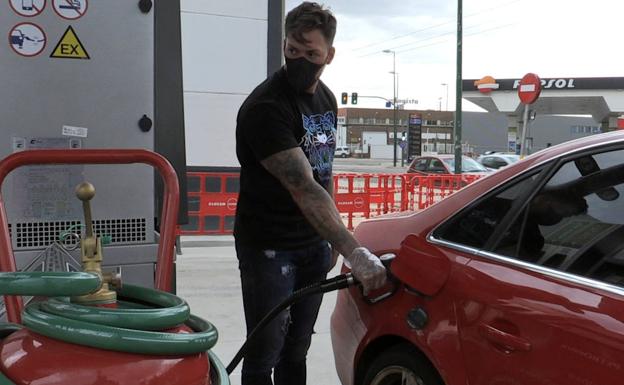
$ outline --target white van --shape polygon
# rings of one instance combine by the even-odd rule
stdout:
[[[346,158],[350,156],[350,150],[348,146],[337,146],[335,150],[334,158],[335,157],[337,157]]]

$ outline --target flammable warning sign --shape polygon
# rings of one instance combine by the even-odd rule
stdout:
[[[53,58],[84,59],[90,59],[90,57],[84,46],[71,26],[69,26],[57,44],[50,57]]]

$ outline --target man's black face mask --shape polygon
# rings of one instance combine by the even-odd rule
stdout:
[[[316,76],[323,66],[324,65],[312,63],[303,57],[292,59],[285,57],[286,65],[287,78],[290,85],[298,92],[303,92],[312,86],[316,80]]]

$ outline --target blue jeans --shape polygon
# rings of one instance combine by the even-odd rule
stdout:
[[[244,309],[248,335],[270,310],[287,298],[296,290],[325,279],[331,258],[331,253],[326,241],[301,249],[283,251],[275,250],[258,250],[236,243],[236,248],[241,277]],[[306,356],[322,299],[322,293],[302,299],[283,311],[260,332],[249,346],[244,358],[242,370],[242,385],[272,385],[271,374],[273,370],[275,385],[306,385]]]

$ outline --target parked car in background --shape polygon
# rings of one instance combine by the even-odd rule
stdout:
[[[454,174],[455,164],[455,160],[454,155],[446,155],[424,156],[415,158],[408,167],[407,173],[416,173],[424,175]],[[491,171],[473,159],[462,155],[462,173],[473,174],[489,174]]]
[[[331,322],[331,334],[337,372],[343,385],[417,384],[422,385],[456,385],[621,384],[624,352],[624,130],[567,142],[541,151],[469,185],[425,210],[374,218],[359,224],[354,233],[359,242],[377,255],[391,253],[396,255],[390,267],[395,282],[365,298],[357,287],[339,291]],[[342,273],[350,269],[344,264]]]
[[[520,159],[519,155],[513,154],[502,153],[492,152],[486,152],[485,154],[478,157],[476,161],[480,163],[484,166],[491,169],[499,169],[507,166],[516,162]]]
[[[337,146],[335,150],[335,151],[334,157],[337,157],[346,158],[350,156],[350,150],[348,146]]]

